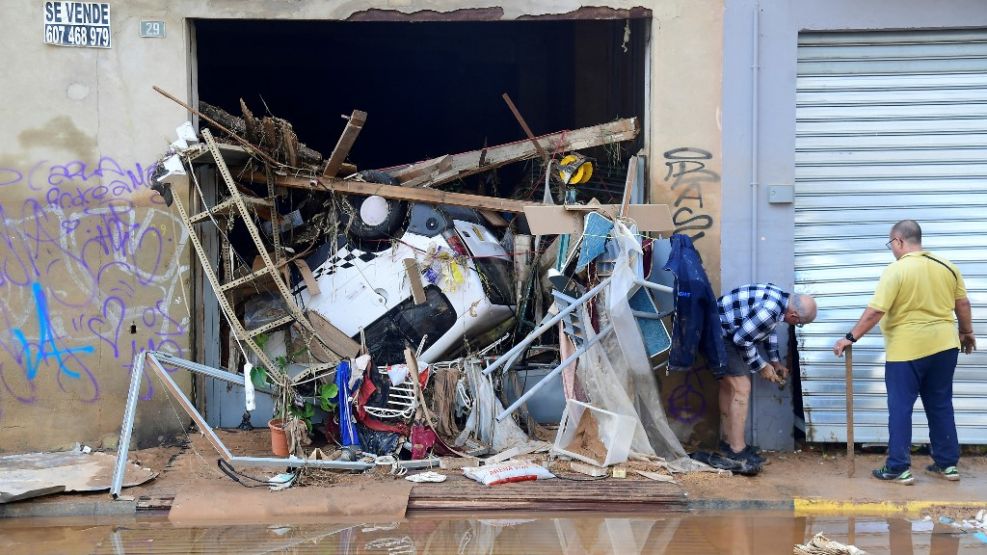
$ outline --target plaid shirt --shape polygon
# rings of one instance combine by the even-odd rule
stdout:
[[[743,358],[752,373],[757,372],[766,364],[758,352],[756,345],[767,340],[767,351],[771,361],[779,361],[778,339],[775,330],[776,325],[783,321],[790,295],[771,283],[748,285],[736,288],[718,299],[719,316],[724,337],[729,338],[743,353]]]

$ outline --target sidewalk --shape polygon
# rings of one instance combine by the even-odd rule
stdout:
[[[848,478],[844,454],[829,455],[815,450],[795,453],[766,453],[770,462],[757,477],[720,476],[704,472],[676,477],[676,484],[654,482],[629,473],[627,478],[586,481],[585,476],[573,475],[564,479],[486,487],[463,478],[460,470],[436,470],[451,477],[443,484],[414,484],[408,498],[408,509],[416,512],[498,510],[514,511],[549,510],[555,511],[672,512],[687,510],[771,510],[792,511],[797,515],[916,515],[926,512],[968,517],[971,509],[987,507],[987,457],[969,456],[960,461],[961,482],[949,482],[923,472],[929,457],[919,455],[912,460],[916,482],[910,486],[877,481],[869,473],[884,462],[881,455],[857,455],[855,478]],[[151,482],[122,491],[134,501],[111,501],[108,493],[65,494],[0,505],[0,517],[37,516],[130,516],[145,509],[165,511],[178,494],[222,488],[234,495],[247,490],[217,470],[215,453],[202,436],[195,436],[189,448],[165,447],[132,452],[130,459],[161,473]],[[405,480],[379,475],[322,473],[309,479],[309,487],[330,488],[341,486],[366,486],[368,493]],[[223,440],[233,452],[249,455],[266,455],[269,448],[269,434],[260,430],[249,433],[220,431]],[[250,490],[255,500],[280,494],[263,489]]]
[[[932,462],[927,456],[914,456],[912,462],[912,471],[916,479],[911,486],[879,481],[871,476],[871,471],[884,463],[884,455],[856,455],[854,478],[848,477],[846,453],[833,454],[816,451],[803,451],[798,453],[766,453],[770,462],[757,477],[734,476],[723,480],[696,475],[683,478],[681,482],[693,508],[716,509],[769,508],[774,509],[791,508],[798,514],[881,515],[899,513],[917,514],[927,510],[940,508],[987,507],[987,458],[980,456],[961,458],[959,466],[962,481],[951,482],[926,473],[923,468]]]

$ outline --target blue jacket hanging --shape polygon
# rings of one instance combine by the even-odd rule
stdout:
[[[675,314],[673,320],[672,341],[669,358],[669,371],[686,371],[693,367],[697,350],[701,351],[708,365],[714,372],[727,366],[727,357],[720,322],[716,297],[713,292],[699,254],[689,237],[681,234],[671,235],[671,253],[663,269],[672,272],[675,278]]]

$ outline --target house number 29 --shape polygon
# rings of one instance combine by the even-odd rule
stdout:
[[[140,23],[140,37],[147,38],[165,38],[165,21],[147,20],[142,20]]]

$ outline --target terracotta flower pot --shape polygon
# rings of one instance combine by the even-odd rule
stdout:
[[[280,457],[287,457],[289,453],[288,448],[288,441],[284,427],[284,423],[283,419],[273,419],[268,422],[268,426],[271,432],[271,445],[273,454]]]

